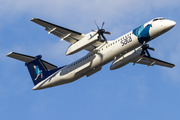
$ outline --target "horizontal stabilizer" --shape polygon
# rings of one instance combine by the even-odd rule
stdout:
[[[28,63],[36,59],[36,57],[34,57],[22,54],[13,52],[9,53],[7,56],[21,61]],[[52,70],[57,68],[58,67],[54,65],[43,60],[41,60],[44,65],[48,70]]]

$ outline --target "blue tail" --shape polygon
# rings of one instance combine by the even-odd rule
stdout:
[[[35,57],[22,54],[14,52],[12,52],[7,55],[7,56],[21,61],[25,62],[30,74],[33,82],[35,86],[36,85],[40,82],[44,80],[51,75],[60,69],[64,67],[65,66],[58,68],[56,68],[58,67],[41,59],[42,57],[43,56],[39,55]]]
[[[51,70],[47,70],[46,66],[44,65],[41,59],[42,57],[40,54],[39,56],[35,56],[37,57],[32,61],[28,63],[26,63],[26,65],[28,69],[31,76],[32,80],[34,84],[34,85],[38,85],[37,84],[45,79],[52,74],[58,70],[59,70],[59,68],[57,69]]]

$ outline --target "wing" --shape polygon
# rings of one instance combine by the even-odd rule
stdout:
[[[30,20],[32,21],[46,28],[44,29],[49,32],[47,33],[51,33],[57,36],[58,37],[62,38],[61,39],[66,41],[72,44],[73,44],[78,41],[85,37],[86,35],[72,30],[56,25],[43,20],[36,18],[34,18]],[[91,51],[95,48],[103,44],[104,41],[96,41],[98,42],[91,44],[93,45],[88,46],[85,48],[83,49],[90,51]]]
[[[45,21],[37,18],[34,18],[30,20],[32,21],[46,28],[44,29],[49,32],[63,39],[72,44],[78,41],[79,40],[80,40],[85,37],[85,35],[81,33],[65,28],[51,23]]]
[[[173,68],[175,65],[171,63],[166,62],[152,57],[149,57],[145,55],[144,56],[137,59],[133,61],[131,61],[135,64],[136,63],[150,66],[157,65],[166,67]]]
[[[21,61],[28,63],[34,60],[36,57],[34,57],[22,54],[13,52],[9,53],[7,56]],[[57,68],[58,67],[54,65],[43,60],[42,61],[42,62],[44,65],[48,70],[52,70]]]

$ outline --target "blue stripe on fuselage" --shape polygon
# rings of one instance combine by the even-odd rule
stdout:
[[[149,29],[150,31],[151,24],[149,24],[149,26],[148,24],[145,28],[144,25],[141,26],[133,30],[133,34],[138,37],[138,41],[142,44],[143,44],[145,40],[146,42],[150,41],[151,37],[149,34]]]

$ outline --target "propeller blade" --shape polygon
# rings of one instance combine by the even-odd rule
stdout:
[[[148,57],[151,57],[147,49],[146,50],[147,55],[148,53]]]
[[[104,32],[104,34],[108,34],[111,35],[111,33],[109,32]]]
[[[99,30],[100,30],[96,22],[97,21],[94,21],[98,29]]]
[[[100,34],[98,37],[98,40],[100,40]]]
[[[147,48],[147,49],[155,51],[155,49],[151,47]]]
[[[102,35],[103,38],[106,42],[107,44],[107,40],[103,34]]]
[[[145,54],[144,51],[144,49],[142,49],[141,56]]]
[[[105,23],[104,21],[102,24],[101,30],[102,29]]]

